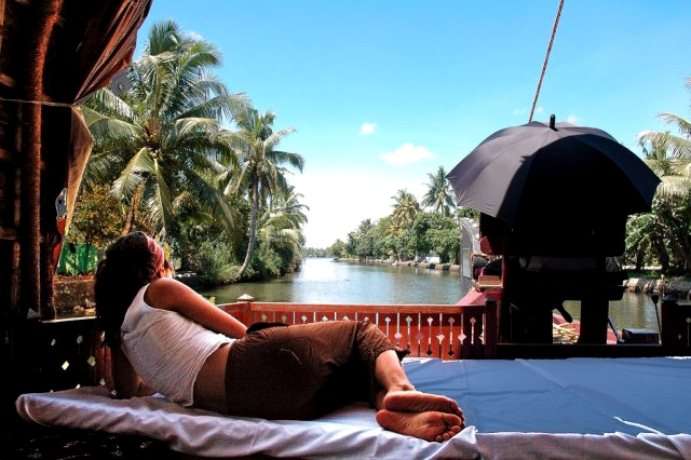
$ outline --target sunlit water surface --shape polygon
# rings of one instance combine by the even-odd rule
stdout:
[[[458,273],[421,269],[375,265],[364,265],[333,261],[327,258],[305,258],[301,271],[272,281],[234,284],[202,292],[205,296],[214,297],[217,303],[232,302],[245,293],[261,301],[280,301],[306,303],[356,303],[379,304],[423,303],[454,304],[464,295]],[[648,296],[626,292],[622,301],[610,303],[610,316],[617,329],[628,327],[649,328],[657,331],[657,321],[654,306]],[[579,317],[580,303],[568,301],[565,305],[575,318]]]

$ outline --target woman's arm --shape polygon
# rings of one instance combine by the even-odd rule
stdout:
[[[128,398],[138,396],[145,396],[153,394],[155,391],[145,385],[134,369],[126,356],[119,347],[111,349],[111,366],[113,387],[116,398]]]
[[[161,278],[151,283],[145,295],[145,300],[150,306],[174,311],[190,319],[211,330],[236,338],[244,336],[247,327],[231,315],[211,303],[192,289],[180,282],[170,278]]]

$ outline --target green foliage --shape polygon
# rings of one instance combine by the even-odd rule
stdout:
[[[96,184],[91,187],[82,187],[67,235],[66,240],[72,243],[86,243],[95,245],[97,248],[104,249],[111,241],[119,236],[122,228],[123,214],[120,203],[111,195],[109,187],[103,184]]]
[[[392,258],[396,260],[409,260],[431,255],[438,255],[442,262],[458,262],[460,246],[460,231],[456,217],[452,217],[452,210],[456,210],[443,167],[439,167],[433,174],[429,174],[429,188],[423,200],[423,205],[432,208],[433,212],[423,212],[415,196],[405,190],[400,190],[392,197],[394,201],[392,213],[375,223],[369,219],[363,220],[357,230],[349,233],[346,243],[339,240],[328,249],[339,257],[359,257]],[[466,209],[459,209],[456,214],[472,214]]]
[[[110,183],[112,193],[129,209],[123,232],[127,234],[132,228],[137,208],[141,204],[147,210],[142,216],[161,238],[171,241],[176,238],[180,222],[176,219],[174,204],[182,193],[190,193],[195,201],[206,204],[208,214],[225,223],[228,228],[233,227],[233,213],[223,196],[210,182],[214,165],[211,158],[233,153],[227,140],[229,133],[222,125],[247,104],[245,98],[229,94],[225,86],[210,73],[220,63],[220,55],[213,45],[186,35],[172,22],[162,22],[151,29],[144,55],[130,66],[127,73],[128,87],[119,95],[108,89],[99,90],[81,108],[95,141],[94,155],[87,170],[87,182]]]
[[[320,257],[320,258],[332,256],[332,254],[328,248],[321,248],[307,247],[302,250],[305,257]]]
[[[450,185],[446,177],[447,173],[441,165],[436,172],[428,175],[430,181],[428,184],[428,190],[423,199],[422,205],[433,208],[433,211],[446,217],[450,216],[452,211],[455,207]]]
[[[304,161],[298,154],[278,150],[278,143],[293,130],[273,130],[274,114],[257,112],[243,95],[231,94],[212,72],[220,63],[220,52],[211,44],[183,32],[173,21],[155,24],[150,31],[144,53],[126,72],[127,84],[117,93],[107,88],[96,92],[81,108],[95,141],[94,150],[85,175],[85,191],[80,198],[71,238],[75,241],[88,241],[104,246],[117,236],[139,228],[167,242],[180,269],[197,271],[203,283],[214,284],[236,281],[247,270],[243,277],[276,276],[299,268],[304,240],[300,229],[307,219],[301,197],[288,183],[286,174],[289,167],[302,171]],[[256,257],[252,254],[255,244],[260,248]]]
[[[233,249],[227,242],[221,241],[202,241],[196,251],[187,255],[186,263],[188,268],[198,274],[199,281],[204,285],[210,286],[229,283],[236,280],[237,266],[234,265]]]
[[[370,257],[382,259],[409,260],[430,255],[438,255],[443,263],[450,262],[458,263],[460,244],[459,238],[460,232],[457,221],[453,218],[434,213],[418,212],[409,227],[403,228],[394,224],[393,216],[384,217],[374,224],[368,219],[364,220],[356,231],[349,233],[348,243],[338,240],[328,249],[335,257],[357,257],[361,258]]]
[[[465,207],[458,207],[457,210],[456,214],[458,218],[469,218],[473,220],[478,221],[480,217],[480,212],[474,209]]]
[[[294,194],[286,179],[287,166],[302,172],[304,165],[304,160],[299,154],[278,150],[277,146],[283,138],[292,133],[294,129],[273,130],[274,114],[270,112],[260,113],[254,108],[248,106],[235,113],[235,122],[239,129],[230,133],[227,138],[231,147],[237,154],[238,161],[232,156],[228,157],[231,161],[225,163],[223,175],[227,183],[224,189],[225,195],[247,194],[250,205],[249,239],[245,258],[239,273],[243,274],[250,264],[257,238],[257,219],[262,210],[277,196],[284,195],[285,206],[290,206],[288,194]],[[293,223],[305,223],[306,217],[300,213],[292,213],[292,217],[298,219]]]
[[[341,239],[336,239],[338,240],[327,249],[327,254],[331,256],[339,258],[343,258],[348,256],[346,245]]]
[[[669,132],[644,131],[639,137],[639,142],[643,150],[646,162],[660,178],[662,182],[653,201],[651,212],[632,216],[627,223],[626,249],[625,258],[639,271],[646,264],[659,264],[665,273],[677,272],[691,274],[691,123],[682,116],[663,112],[659,117],[666,123],[675,126],[679,134],[675,135]]]

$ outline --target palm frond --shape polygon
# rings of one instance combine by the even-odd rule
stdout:
[[[130,160],[119,176],[113,184],[112,191],[113,195],[118,199],[122,199],[130,196],[133,191],[144,179],[142,173],[153,174],[154,170],[154,161],[151,155],[151,151],[146,147],[140,149]]]
[[[170,20],[154,24],[151,29],[148,36],[148,44],[146,48],[146,54],[151,55],[157,55],[164,52],[170,52],[179,48],[182,39],[179,27],[174,21]]]
[[[98,112],[105,113],[111,116],[116,116],[122,119],[131,120],[133,117],[134,112],[128,103],[108,88],[102,88],[93,93],[87,100],[83,106],[88,107]]]
[[[215,135],[218,131],[219,127],[217,120],[211,118],[201,117],[188,117],[186,118],[180,118],[176,120],[175,127],[178,140],[181,140],[195,132],[202,132],[205,134]]]
[[[687,136],[691,136],[691,121],[686,120],[685,118],[679,115],[672,113],[667,112],[659,113],[659,117],[666,123],[669,124],[676,125],[682,135]]]
[[[124,120],[113,118],[98,112],[85,106],[81,108],[85,120],[93,136],[99,140],[105,139],[118,140],[124,140],[129,143],[133,143],[135,139],[140,138],[143,134],[142,128],[137,125]]]
[[[276,150],[272,150],[269,152],[267,152],[267,156],[279,164],[288,164],[292,167],[296,169],[300,172],[303,172],[305,161],[301,155],[294,153]]]
[[[659,195],[671,197],[683,197],[687,195],[691,189],[691,176],[680,176],[665,176],[661,177],[661,182],[658,187],[657,192]]]

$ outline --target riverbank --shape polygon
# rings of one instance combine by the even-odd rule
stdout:
[[[388,259],[381,259],[367,258],[363,259],[355,258],[334,258],[334,262],[341,262],[368,265],[377,265],[395,267],[403,267],[420,268],[432,270],[443,271],[460,272],[460,265],[455,264],[427,262],[411,261],[399,261]]]
[[[624,286],[628,291],[637,293],[674,295],[682,299],[691,299],[691,278],[687,277],[671,277],[633,276],[628,279],[624,282]]]
[[[634,274],[635,275],[625,280],[624,285],[627,291],[635,293],[658,294],[673,295],[681,299],[687,299],[691,300],[691,278],[687,277],[674,277],[654,276]],[[355,258],[334,258],[334,262],[340,262],[363,265],[375,265],[393,267],[405,267],[420,268],[432,270],[457,272],[461,270],[459,265],[445,264],[439,264],[423,262],[407,261],[397,261],[389,259],[381,259],[367,258],[363,259]]]

